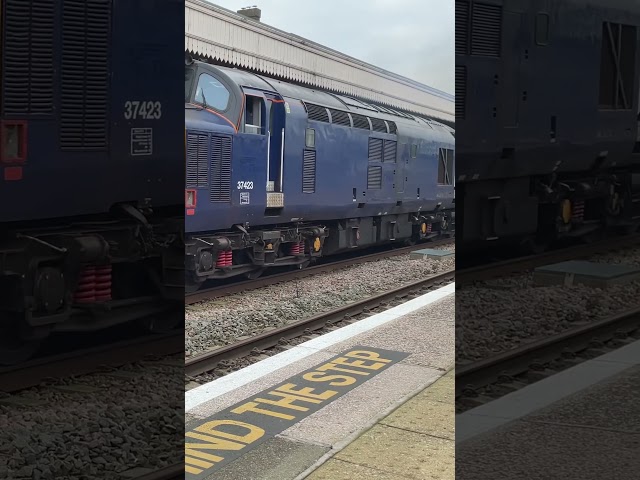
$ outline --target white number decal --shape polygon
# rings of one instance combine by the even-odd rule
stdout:
[[[125,106],[124,118],[128,120],[141,118],[147,120],[157,120],[161,118],[162,114],[161,107],[161,103],[157,101],[126,101]]]
[[[240,190],[252,190],[253,188],[253,181],[238,181],[237,184],[237,189]]]

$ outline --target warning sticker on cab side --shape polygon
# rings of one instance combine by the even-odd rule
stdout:
[[[152,155],[153,151],[153,128],[131,128],[131,155],[133,156]]]
[[[272,387],[254,395],[211,416],[189,425],[185,434],[185,479],[194,480],[206,478],[224,465],[237,459],[250,450],[278,434],[402,360],[408,357],[409,353],[362,346],[355,347],[315,367],[300,373]]]

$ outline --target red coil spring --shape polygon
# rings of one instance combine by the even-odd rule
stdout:
[[[75,293],[74,294],[74,303],[91,303],[95,302],[95,285],[96,275],[94,266],[86,266],[80,274],[80,279]]]
[[[289,251],[290,255],[298,255],[304,253],[304,241],[300,241],[302,242],[298,242],[292,243],[290,244]]]
[[[584,219],[585,205],[584,201],[580,200],[578,200],[573,203],[572,220],[577,221],[581,221]]]
[[[101,266],[95,267],[95,298],[96,302],[108,301],[112,299],[112,266],[110,265]]]
[[[428,223],[426,229],[426,233],[431,233],[432,231],[432,224],[430,223]]]
[[[108,301],[112,298],[111,294],[112,282],[112,265],[105,265],[103,266],[86,266],[81,273],[79,282],[73,298],[75,303],[82,304]]]
[[[216,263],[216,267],[220,268],[225,267],[231,266],[232,264],[232,250],[228,250],[224,251],[219,251],[218,254]]]

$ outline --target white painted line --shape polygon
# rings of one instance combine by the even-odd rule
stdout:
[[[185,394],[185,411],[187,412],[204,403],[254,381],[268,374],[338,343],[371,330],[433,303],[455,292],[455,284],[452,283],[383,312],[303,343],[297,346],[208,383],[188,391]]]
[[[519,419],[553,404],[569,396],[595,385],[620,373],[629,368],[640,365],[640,340],[604,355],[580,364],[500,398],[456,416],[456,445],[492,430],[509,422]]]

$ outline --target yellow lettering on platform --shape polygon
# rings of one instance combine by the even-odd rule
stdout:
[[[200,449],[207,450],[215,449],[216,447],[210,444],[192,443],[185,443],[185,464],[193,465],[207,469],[211,467],[216,463],[222,461],[223,457],[204,452],[199,451]],[[184,468],[189,472],[188,467]],[[209,460],[207,461],[201,459],[203,459]]]
[[[264,403],[294,410],[301,411],[308,411],[309,408],[299,405],[295,405],[294,402],[297,401],[312,403],[318,404],[322,402],[321,400],[302,397],[282,392],[272,391],[267,394],[282,397],[281,399],[275,400],[260,398],[254,398],[256,402]]]
[[[259,403],[255,402],[248,402],[230,411],[233,413],[240,414],[248,411],[275,417],[280,418],[287,420],[292,420],[296,418],[294,416],[276,412],[260,408],[258,408]]]
[[[370,372],[364,372],[356,370],[343,368],[339,367],[334,363],[329,363],[315,369],[322,372],[330,370],[351,373],[359,375],[368,376]]]
[[[365,364],[365,360],[358,360],[352,359],[345,357],[340,357],[332,361],[337,364],[349,366],[360,367],[373,370],[378,370],[384,367],[385,363],[380,362],[376,362],[369,365]]]
[[[193,432],[187,432],[185,435],[190,438],[194,438],[200,440],[208,442],[216,446],[217,449],[222,450],[239,450],[245,447],[245,444],[235,442],[230,440],[226,440],[207,435],[205,435]]]
[[[276,391],[288,393],[301,396],[323,400],[326,400],[338,394],[340,392],[333,390],[327,390],[321,393],[311,393],[316,389],[309,387],[304,387],[297,390],[293,389],[298,386],[292,383],[288,383],[277,388]]]
[[[223,457],[216,455],[200,451],[193,448],[185,448],[185,456],[196,457],[202,459],[208,460],[213,463],[217,463],[223,460]],[[191,447],[201,445],[199,444],[189,444]]]
[[[354,383],[358,380],[354,377],[343,375],[328,375],[324,373],[318,372],[310,372],[303,375],[303,378],[308,381],[315,382],[330,382],[329,384],[332,386],[347,386]]]
[[[358,358],[366,360],[381,362],[385,363],[389,363],[393,360],[385,359],[381,358],[378,353],[372,351],[368,351],[356,350],[343,355],[347,357]]]
[[[205,470],[201,469],[187,465],[185,465],[185,472],[195,475],[202,473]]]
[[[225,438],[242,443],[249,444],[254,442],[263,436],[265,432],[264,429],[254,425],[239,421],[231,420],[213,420],[205,423],[195,428],[195,431],[218,437]],[[219,430],[216,428],[223,425],[229,425],[246,429],[249,432],[244,435],[236,435]]]

